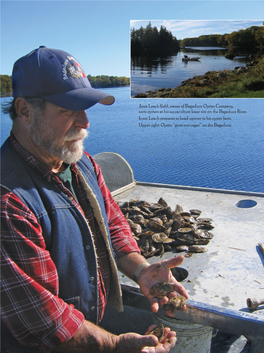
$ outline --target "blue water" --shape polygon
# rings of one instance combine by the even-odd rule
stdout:
[[[96,105],[87,111],[90,122],[90,132],[89,137],[85,144],[86,151],[93,155],[102,152],[113,152],[121,154],[128,162],[133,169],[135,180],[139,181],[204,187],[246,191],[263,192],[264,180],[264,112],[264,99],[193,99],[189,100],[179,99],[130,99],[130,87],[120,88],[103,89],[116,97],[116,102],[111,106]],[[144,104],[170,104],[176,105],[188,104],[233,105],[235,110],[239,109],[247,112],[242,114],[232,114],[231,127],[178,127],[139,127],[139,103]],[[8,135],[11,127],[11,122],[8,116],[1,115],[1,144]],[[220,114],[215,114],[211,117],[223,116]]]
[[[143,57],[141,58],[131,58],[131,97],[138,93],[143,93],[151,90],[155,90],[161,88],[173,88],[179,86],[182,81],[204,74],[209,71],[214,71],[218,72],[224,70],[231,70],[236,67],[245,66],[245,63],[251,61],[244,55],[237,56],[232,60],[226,59],[224,55],[228,52],[225,48],[205,47],[198,47],[194,48],[187,48],[180,51],[175,55],[164,58],[147,59]],[[181,62],[185,54],[191,57],[200,57],[200,61]]]

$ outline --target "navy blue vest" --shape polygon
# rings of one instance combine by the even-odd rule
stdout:
[[[49,182],[34,171],[13,151],[8,138],[1,148],[2,158],[2,185],[11,190],[24,202],[35,215],[43,231],[46,247],[57,268],[59,279],[59,295],[65,302],[74,304],[75,308],[81,311],[87,320],[97,323],[98,319],[97,297],[98,298],[97,268],[96,255],[90,230],[88,224],[80,211],[76,208],[72,202],[53,182]],[[86,194],[90,193],[92,200],[90,202],[100,227],[106,229],[104,238],[108,249],[111,265],[115,267],[111,248],[111,244],[104,203],[93,166],[90,160],[84,155],[77,165],[79,169],[81,178],[86,185]],[[120,299],[116,296],[115,300],[120,309]],[[98,201],[99,207],[95,205]],[[118,279],[114,275],[114,280]]]

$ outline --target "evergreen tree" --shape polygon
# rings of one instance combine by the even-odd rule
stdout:
[[[164,26],[161,26],[160,30],[157,29],[157,27],[152,27],[151,23],[150,21],[146,28],[140,27],[140,29],[136,30],[133,28],[131,31],[131,55],[133,56],[145,54],[143,55],[168,55],[177,52],[179,49],[179,44],[176,37],[173,36],[171,32],[167,30]]]

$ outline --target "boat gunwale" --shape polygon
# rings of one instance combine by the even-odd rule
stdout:
[[[115,196],[123,192],[127,189],[129,189],[138,185],[138,186],[142,186],[173,189],[187,190],[194,191],[207,192],[216,193],[231,194],[238,195],[253,196],[260,197],[264,197],[264,193],[239,190],[225,189],[212,188],[193,186],[184,185],[168,184],[159,183],[143,182],[135,181],[135,182],[127,185],[112,192],[113,196]]]

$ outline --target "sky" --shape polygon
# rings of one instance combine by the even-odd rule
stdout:
[[[211,32],[220,34],[235,30],[240,26],[247,27],[246,22],[261,25],[264,20],[264,1],[231,0],[227,1],[217,0],[206,1],[148,0],[91,1],[87,0],[79,1],[64,0],[60,1],[5,1],[0,1],[1,9],[1,50],[0,73],[11,75],[13,64],[18,58],[27,54],[42,45],[51,48],[61,49],[73,55],[83,67],[86,75],[130,76],[130,26],[144,20],[146,24],[158,20],[180,40],[184,37],[197,36]]]
[[[130,24],[131,28],[138,29],[142,26],[144,29],[150,22],[152,27],[156,26],[159,30],[161,26],[162,26],[172,33],[178,40],[190,37],[199,37],[200,35],[217,34],[222,34],[231,33],[239,30],[248,28],[252,26],[263,26],[263,20],[223,20],[176,20],[131,20]]]

